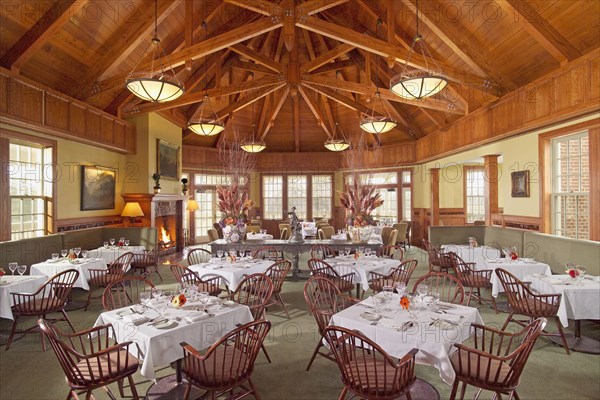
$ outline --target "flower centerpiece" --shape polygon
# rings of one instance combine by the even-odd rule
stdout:
[[[180,295],[173,296],[171,299],[171,306],[175,308],[181,308],[187,301],[187,299],[184,294],[178,294]]]
[[[569,275],[572,279],[576,279],[580,277],[582,274],[582,270],[586,270],[585,269],[578,265],[567,263],[565,269],[565,273]]]
[[[222,216],[219,223],[223,231],[223,238],[229,242],[237,242],[244,239],[246,231],[246,225],[248,221],[248,212],[254,206],[254,202],[249,197],[247,186],[249,182],[251,171],[255,164],[255,156],[250,153],[240,150],[234,135],[233,143],[227,143],[227,139],[224,139],[219,150],[219,157],[228,177],[227,184],[217,185],[216,189],[217,197],[217,204]]]
[[[360,172],[366,168],[364,157],[371,157],[362,137],[357,144],[353,146],[353,150],[345,153],[346,163],[352,172],[346,185],[344,191],[340,193],[340,203],[346,210],[346,225],[352,241],[356,243],[369,241],[374,223],[372,212],[383,204],[383,200],[380,194],[376,188],[371,182],[370,176]]]

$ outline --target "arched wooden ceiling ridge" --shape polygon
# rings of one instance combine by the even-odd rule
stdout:
[[[492,0],[452,6],[442,0],[421,1],[417,18],[417,0],[157,0],[158,36],[167,55],[159,61],[173,68],[187,90],[181,98],[169,103],[144,103],[124,89],[125,78],[137,62],[142,70],[153,60],[142,56],[154,29],[154,5],[152,0],[131,0],[126,3],[91,0],[45,0],[34,18],[22,19],[16,14],[5,14],[5,29],[0,48],[1,65],[39,82],[66,93],[93,106],[124,118],[155,111],[182,127],[184,144],[216,147],[254,123],[258,136],[278,149],[297,152],[322,150],[322,142],[333,136],[336,122],[346,131],[355,131],[360,116],[389,114],[399,125],[382,137],[364,134],[371,145],[413,141],[440,129],[444,130],[463,116],[482,107],[600,46],[598,9],[590,1],[573,8],[563,2],[534,2],[530,0]],[[448,87],[432,98],[416,101],[399,98],[389,90],[389,81],[406,67],[421,69],[435,61],[449,81]],[[187,122],[197,116],[207,95],[216,114],[228,124],[222,135],[204,139],[185,130]],[[410,52],[418,21],[431,58]],[[94,22],[89,18],[92,7],[96,13]],[[378,89],[381,102],[373,97]]]

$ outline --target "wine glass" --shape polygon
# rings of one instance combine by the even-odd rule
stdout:
[[[439,309],[440,294],[437,292],[431,292],[430,295],[432,299],[432,303],[434,311]]]
[[[53,262],[54,262],[58,261],[59,255],[59,253],[52,253],[51,257]]]
[[[141,291],[139,295],[140,303],[145,307],[143,308],[147,308],[149,307],[149,303],[152,297],[152,293],[149,291]]]
[[[109,244],[108,241],[104,241],[103,243],[103,247],[106,248],[108,248]]]
[[[400,296],[401,298],[405,295],[407,287],[405,282],[399,282],[397,283],[396,284],[396,291]]]
[[[63,259],[67,256],[68,252],[68,250],[64,249],[61,250],[61,255]]]
[[[10,262],[8,265],[8,267],[12,274],[13,279],[14,277],[14,273],[18,266],[18,263],[16,262]]]
[[[409,314],[415,322],[418,318],[420,310],[420,307],[416,304],[416,300],[419,295],[418,293],[414,292],[408,292],[407,296],[410,302],[409,309]]]
[[[417,291],[421,297],[425,296],[428,292],[428,285],[424,284],[419,284],[417,287]]]
[[[382,297],[378,295],[375,295],[371,297],[371,299],[375,313],[379,314],[381,312],[380,308],[383,302],[383,297]]]
[[[365,248],[365,254],[368,258],[371,254],[372,249],[370,247],[366,247],[368,248]]]
[[[217,250],[217,256],[221,261],[222,259],[224,254],[223,250]]]
[[[17,267],[17,272],[18,272],[20,276],[24,276],[22,275],[26,272],[27,266],[25,265],[21,265]]]
[[[109,242],[111,246],[114,246],[115,242],[115,238],[111,238],[110,237]]]
[[[577,265],[576,268],[578,272],[579,272],[578,277],[580,281],[583,281],[586,270],[585,266],[579,265]]]
[[[78,259],[81,252],[81,248],[80,247],[76,247],[75,246],[74,251],[76,255]]]
[[[87,259],[88,255],[88,250],[82,250],[81,253],[83,259]]]
[[[206,312],[206,308],[207,308],[209,301],[210,303],[210,298],[209,293],[205,291],[202,291],[198,293],[199,299],[199,301],[202,307],[202,310]]]
[[[351,252],[351,249],[349,247],[345,247],[344,251],[346,256],[349,256]]]
[[[127,239],[124,240],[124,245],[126,249],[128,249],[130,241]]]
[[[389,304],[392,298],[393,290],[394,290],[393,286],[389,285],[384,285],[382,288],[383,299],[385,304]],[[384,311],[391,311],[387,306]]]

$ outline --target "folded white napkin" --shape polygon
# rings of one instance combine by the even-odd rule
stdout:
[[[191,323],[195,322],[207,317],[209,315],[204,312],[199,312],[201,313],[197,313],[191,314],[185,317],[184,318],[185,321]]]
[[[140,314],[135,313],[133,314],[129,314],[122,317],[125,322],[131,323],[135,325],[139,325],[149,321],[150,320],[149,318],[145,316]]]

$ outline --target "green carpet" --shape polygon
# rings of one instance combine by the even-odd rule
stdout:
[[[266,341],[266,346],[273,362],[269,364],[262,353],[258,356],[253,378],[262,399],[337,399],[342,388],[338,368],[333,362],[318,356],[309,372],[305,372],[306,366],[319,338],[318,331],[313,317],[308,314],[302,292],[304,282],[285,282],[283,297],[290,313],[289,320],[278,307],[273,307],[267,314],[273,325]],[[561,347],[551,344],[546,339],[540,338],[537,343],[521,377],[521,383],[518,391],[522,399],[600,399],[600,356],[572,352],[569,357]],[[68,391],[63,375],[52,349],[42,353],[39,335],[30,335],[13,343],[10,350],[6,352],[4,346],[0,347],[0,400],[65,399]],[[102,309],[97,299],[87,312],[80,310],[68,312],[78,330],[91,327]],[[449,397],[451,387],[442,382],[435,368],[419,365],[416,369],[417,376],[435,386],[444,400]],[[500,326],[508,314],[496,314],[485,305],[478,308],[486,324]],[[419,266],[413,275],[413,281],[427,272],[425,253],[413,247],[408,257],[419,259]],[[166,266],[160,266],[164,281],[156,283],[160,287],[174,288],[175,282]],[[582,327],[585,335],[600,339],[600,325],[583,322]],[[134,378],[140,395],[145,393],[151,383],[137,373]],[[78,288],[75,292],[75,300],[83,300],[88,293]],[[169,366],[159,371],[159,377],[175,373]],[[107,395],[101,388],[94,392],[98,399],[108,399]],[[1,320],[2,330],[10,329],[10,320]],[[547,328],[552,331],[556,330],[554,322],[550,321]],[[306,254],[301,259],[301,268],[306,265]],[[111,389],[118,397],[118,390],[114,384]],[[481,398],[491,398],[491,393],[484,393]],[[467,394],[473,395],[472,388]],[[126,387],[126,395],[130,393]]]

